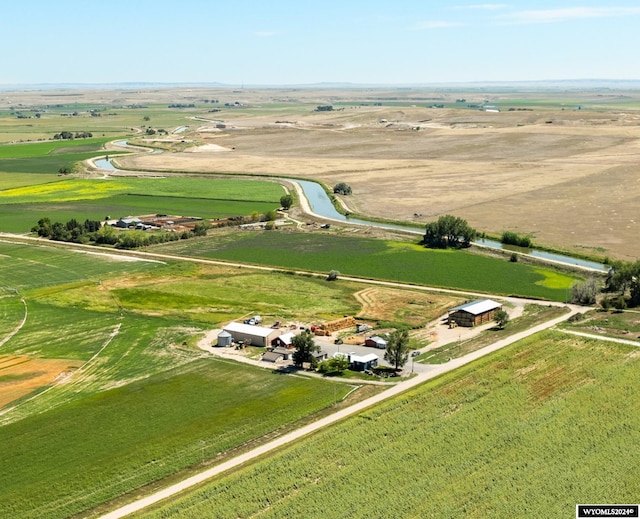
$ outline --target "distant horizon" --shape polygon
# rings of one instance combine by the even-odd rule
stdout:
[[[78,0],[25,0],[4,6],[3,49],[3,71],[0,87],[32,85],[204,84],[275,86],[330,84],[385,85],[424,85],[548,81],[578,81],[570,78],[606,78],[610,81],[634,81],[626,78],[640,78],[640,63],[636,55],[640,42],[640,6],[635,0],[560,0],[512,0],[508,3],[483,3],[473,0],[420,2],[416,0],[326,0],[320,4],[307,4],[291,0],[220,2],[201,0],[183,0],[177,5],[160,3],[153,0],[110,0],[108,4]]]
[[[478,88],[490,86],[500,86],[535,85],[550,88],[566,88],[572,85],[576,87],[607,88],[626,84],[628,88],[640,88],[640,79],[576,78],[578,79],[513,80],[506,80],[500,81],[482,80],[462,82],[455,82],[405,83],[378,83],[380,84],[349,82],[324,82],[293,84],[239,84],[215,82],[165,82],[143,81],[128,81],[105,83],[58,83],[0,84],[0,91],[24,90],[67,89],[114,89],[136,87],[155,87],[178,88],[182,87],[223,88],[263,88],[268,89],[291,88],[349,88],[402,89],[472,87]]]

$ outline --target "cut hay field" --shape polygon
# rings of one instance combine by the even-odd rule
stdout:
[[[357,518],[382,517],[467,517],[472,518],[573,517],[576,503],[634,503],[640,491],[640,433],[640,385],[636,384],[640,355],[637,348],[571,337],[557,332],[546,332],[515,344],[322,431],[267,458],[218,479],[178,499],[135,517],[195,519],[199,517],[236,518],[254,517]]]
[[[341,274],[399,282],[508,295],[515,295],[560,301],[566,300],[568,290],[576,278],[572,275],[560,274],[550,269],[483,256],[466,251],[438,250],[428,249],[412,243],[388,241],[354,236],[349,237],[330,234],[266,231],[235,234],[216,234],[205,239],[186,242],[175,242],[151,248],[155,250],[183,255],[234,261],[238,261],[283,268],[327,273],[331,270],[338,270]]]

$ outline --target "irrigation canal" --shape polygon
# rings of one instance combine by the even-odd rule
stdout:
[[[343,215],[336,210],[331,200],[324,189],[319,183],[311,181],[287,178],[281,178],[285,181],[297,183],[301,188],[310,205],[312,213],[320,217],[352,224],[399,230],[416,234],[423,234],[423,232],[415,227],[369,221]],[[472,243],[479,246],[507,250],[560,264],[575,266],[600,272],[607,272],[608,268],[602,264],[555,253],[550,253],[533,249],[506,246],[495,240],[481,239]],[[92,161],[97,168],[108,171],[119,171],[109,158],[100,158]],[[142,149],[141,147],[129,145],[127,141],[115,141],[118,146]],[[163,150],[154,149],[151,153],[162,153]]]

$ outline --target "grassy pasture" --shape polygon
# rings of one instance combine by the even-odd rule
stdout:
[[[103,149],[105,144],[113,140],[113,136],[112,137],[96,138],[65,140],[51,140],[44,142],[40,142],[0,145],[0,159],[38,158],[50,155],[61,155],[74,154],[99,151]],[[2,166],[3,162],[0,162],[0,170],[5,170]]]
[[[637,311],[633,310],[621,312],[615,311],[609,311],[595,310],[585,314],[582,319],[563,323],[563,328],[571,329],[583,332],[625,339],[626,340],[640,340],[640,315]]]
[[[227,267],[201,266],[189,263],[161,263],[119,261],[100,254],[81,253],[58,247],[0,242],[0,266],[5,284],[0,301],[0,338],[9,334],[24,317],[24,308],[19,297],[25,297],[28,317],[22,329],[0,348],[0,354],[42,359],[66,359],[71,362],[87,363],[64,384],[59,384],[33,400],[19,402],[18,408],[0,418],[2,423],[18,420],[35,412],[70,402],[80,394],[90,394],[117,385],[121,385],[196,359],[203,353],[192,346],[201,330],[257,313],[273,320],[307,319],[313,321],[357,312],[359,306],[352,294],[358,289],[353,283],[329,284],[319,279]],[[285,299],[274,294],[288,294]],[[34,394],[46,387],[34,389]]]
[[[633,503],[640,490],[640,450],[640,387],[636,382],[640,356],[635,348],[547,332],[530,338],[430,382],[286,448],[276,454],[216,480],[171,503],[135,517],[191,519],[214,516],[218,518],[335,517],[365,518],[372,517],[568,517],[575,513],[575,504],[588,502]]]
[[[87,218],[101,220],[107,215],[122,216],[155,213],[162,213],[209,218],[224,218],[229,216],[248,215],[255,211],[262,214],[279,207],[279,199],[284,193],[283,188],[276,183],[249,180],[184,178],[177,177],[156,179],[126,178],[106,179],[82,179],[72,178],[44,184],[26,185],[0,191],[0,229],[9,232],[27,232],[41,217],[49,217],[54,221],[66,221],[73,218],[83,221]]]
[[[96,282],[107,277],[116,275],[129,274],[157,269],[162,264],[145,261],[125,261],[102,255],[98,255],[42,244],[15,242],[0,239],[0,269],[2,273],[2,285],[21,292],[39,288],[86,280]]]
[[[38,518],[60,518],[79,513],[121,494],[201,462],[203,455],[207,459],[294,422],[333,403],[335,397],[342,398],[351,388],[321,380],[280,376],[256,368],[211,359],[198,361],[139,382],[98,394],[0,428],[0,448],[3,467],[0,482],[3,492],[0,513],[3,517]]]
[[[481,256],[465,251],[454,251],[430,250],[411,244],[356,237],[346,237],[327,234],[262,232],[238,234],[180,243],[176,242],[160,246],[156,249],[175,253],[234,261],[240,261],[291,269],[327,272],[336,268],[341,274],[434,286],[532,297],[561,301],[565,300],[568,290],[575,278],[548,269]]]

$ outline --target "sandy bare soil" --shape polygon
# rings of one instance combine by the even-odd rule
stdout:
[[[80,361],[54,359],[32,359],[27,357],[11,356],[0,356],[0,408],[42,387],[52,383],[57,379],[76,370],[81,365]]]

